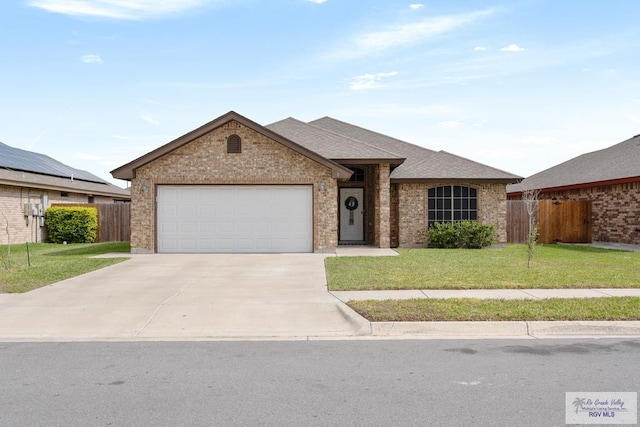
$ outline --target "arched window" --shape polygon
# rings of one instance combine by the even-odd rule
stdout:
[[[461,186],[449,185],[447,186],[441,186],[428,189],[428,226],[436,222],[453,222],[465,220],[477,220],[477,189],[471,187]]]
[[[364,182],[365,180],[365,173],[363,169],[357,168],[352,168],[353,173],[350,179],[349,178],[349,182]]]
[[[241,153],[241,139],[238,135],[232,134],[234,135],[230,135],[227,139],[227,153]]]

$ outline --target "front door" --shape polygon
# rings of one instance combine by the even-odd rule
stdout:
[[[339,207],[340,211],[340,241],[364,241],[364,189],[360,188],[340,188],[340,203]]]

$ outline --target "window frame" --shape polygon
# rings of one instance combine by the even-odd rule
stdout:
[[[452,185],[443,185],[427,188],[427,228],[437,222],[447,222],[452,223],[467,220],[474,221],[478,221],[478,189],[472,186],[468,186],[451,184]]]

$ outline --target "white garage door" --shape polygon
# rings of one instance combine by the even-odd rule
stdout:
[[[162,253],[254,253],[277,252],[312,252],[313,248],[312,186],[237,186],[233,185],[223,186],[170,186],[158,186],[157,204],[158,208],[158,251]]]

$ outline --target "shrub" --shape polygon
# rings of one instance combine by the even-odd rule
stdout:
[[[97,209],[92,207],[63,207],[62,206],[48,208],[45,213],[45,225],[48,231],[48,240],[53,243],[62,243],[66,241],[68,243],[91,243],[95,241],[98,223],[97,216]]]
[[[428,247],[439,248],[463,248],[474,249],[481,248],[492,245],[495,241],[495,226],[482,224],[476,221],[470,221],[466,220],[458,222],[445,222],[432,224],[428,230],[425,230],[420,233]]]

